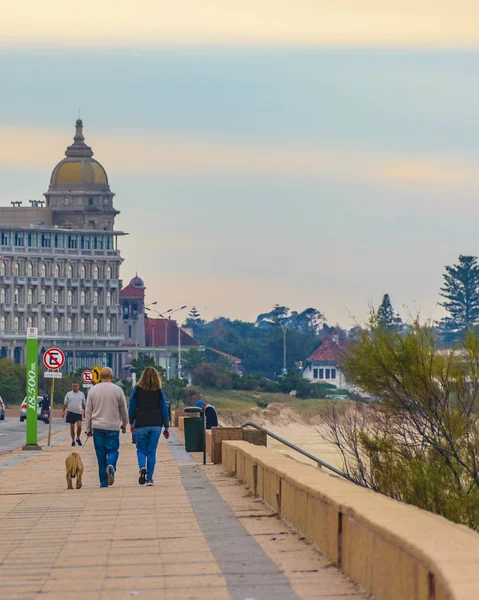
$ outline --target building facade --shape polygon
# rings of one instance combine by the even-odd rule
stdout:
[[[120,291],[120,299],[122,318],[124,354],[121,375],[127,379],[130,375],[130,364],[133,359],[143,355],[151,356],[157,365],[162,366],[167,373],[167,378],[173,378],[181,375],[181,353],[192,347],[199,347],[199,342],[193,338],[191,331],[184,329],[172,318],[151,318],[152,311],[145,304],[145,285],[141,277],[135,276],[125,288]]]
[[[78,119],[73,143],[65,152],[66,157],[54,168],[44,201],[30,201],[30,206],[22,206],[22,202],[14,202],[11,207],[0,207],[0,357],[10,359],[20,364],[25,363],[26,327],[37,327],[42,351],[51,346],[59,346],[67,355],[66,371],[98,364],[119,368],[123,335],[119,297],[121,256],[118,247],[118,237],[125,234],[114,229],[115,216],[119,213],[113,206],[114,195],[110,189],[107,175],[102,165],[93,158],[93,150],[84,142],[82,121]]]
[[[349,389],[343,372],[341,368],[340,359],[347,347],[345,341],[340,339],[339,334],[335,332],[331,335],[326,337],[318,348],[308,357],[302,376],[313,383],[327,383],[341,389]]]

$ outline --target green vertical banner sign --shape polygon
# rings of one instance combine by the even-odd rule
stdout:
[[[37,406],[38,384],[38,333],[37,328],[27,328],[26,359],[26,446],[37,446]]]

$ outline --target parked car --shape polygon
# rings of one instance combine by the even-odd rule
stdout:
[[[0,396],[0,420],[5,420],[5,404]]]
[[[25,398],[21,406],[20,418],[20,422],[23,422],[26,418],[26,413],[27,407],[26,402],[26,398]],[[42,410],[40,405],[38,404],[42,401],[43,397],[41,396],[37,396],[37,418],[38,420],[42,420],[43,416],[42,415]]]

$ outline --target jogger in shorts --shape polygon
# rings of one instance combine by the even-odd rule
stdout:
[[[85,412],[86,400],[83,392],[79,391],[79,383],[72,383],[72,390],[65,395],[64,404],[62,414],[62,418],[65,417],[65,411],[66,413],[66,422],[70,424],[70,429],[72,441],[71,446],[74,447],[75,443],[82,447],[82,443],[80,439],[82,428],[82,418],[85,418]],[[76,437],[75,434],[75,423],[76,425]]]

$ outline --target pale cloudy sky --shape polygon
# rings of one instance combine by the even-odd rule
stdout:
[[[117,227],[131,233],[122,241],[124,281],[138,271],[146,281],[150,301],[157,300],[161,309],[193,303],[210,318],[220,314],[251,319],[277,301],[299,310],[311,305],[324,311],[329,321],[351,326],[351,316],[364,317],[370,301],[378,304],[384,291],[390,293],[396,308],[435,317],[442,270],[462,253],[477,253],[479,126],[476,113],[479,102],[479,3],[466,0],[404,0],[400,3],[307,0],[221,0],[134,1],[83,0],[81,12],[58,0],[25,1],[3,7],[0,22],[0,203],[37,198],[47,189],[50,173],[72,139],[73,127],[80,106],[88,142],[107,170],[120,214]]]

